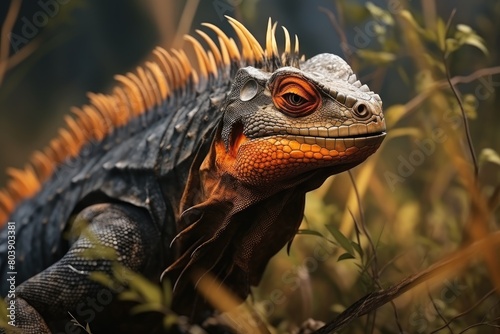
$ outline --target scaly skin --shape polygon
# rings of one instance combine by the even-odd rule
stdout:
[[[124,86],[109,96],[91,95],[91,105],[83,108],[76,121],[68,121],[69,130],[52,142],[47,154],[36,156],[34,168],[42,180],[35,180],[33,170],[15,173],[7,191],[0,193],[0,207],[8,208],[9,221],[16,221],[16,269],[18,273],[15,297],[9,298],[18,306],[16,324],[27,333],[46,333],[66,330],[71,324],[68,311],[82,323],[89,323],[92,332],[163,332],[160,316],[154,312],[129,318],[131,304],[119,300],[115,293],[91,278],[95,271],[111,276],[116,262],[157,283],[167,277],[173,284],[172,311],[189,316],[192,322],[200,322],[214,310],[196,290],[196,283],[206,272],[211,274],[243,301],[248,295],[251,285],[257,285],[270,258],[294,237],[302,219],[306,193],[320,186],[327,177],[358,165],[377,150],[386,133],[380,97],[359,82],[348,65],[337,56],[324,53],[299,63],[298,52],[291,52],[288,34],[284,54],[276,53],[273,27],[269,25],[265,51],[239,22],[229,18],[243,46],[240,51],[215,26],[207,25],[218,34],[222,45],[218,47],[201,33],[212,51],[211,56],[190,36],[198,58],[200,73],[195,73],[183,53],[156,50],[158,61],[138,70],[138,74],[117,77]],[[0,233],[0,273],[4,282],[7,275],[7,231],[5,227]],[[100,246],[112,249],[117,257],[112,259]],[[112,123],[113,127],[105,128],[100,122]],[[2,295],[7,294],[7,288],[2,286]],[[57,162],[52,170],[50,159]],[[89,258],[88,249],[95,251]]]

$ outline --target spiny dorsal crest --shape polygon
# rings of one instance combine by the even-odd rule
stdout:
[[[197,72],[183,50],[166,50],[158,46],[153,52],[156,61],[149,61],[137,68],[135,73],[114,76],[120,84],[114,87],[111,94],[88,93],[90,103],[79,108],[72,108],[73,117],[65,116],[66,127],[60,129],[58,135],[43,150],[34,152],[29,162],[24,169],[7,168],[7,172],[9,179],[5,188],[0,190],[0,227],[4,224],[10,213],[21,200],[32,196],[39,191],[42,185],[52,174],[58,165],[68,159],[78,155],[83,145],[90,141],[100,141],[115,128],[126,125],[132,118],[137,117],[161,105],[187,89],[204,90],[215,80],[230,80],[235,69],[249,65],[257,67],[270,72],[284,66],[299,67],[299,43],[296,34],[293,52],[288,30],[283,27],[285,39],[285,48],[283,54],[279,55],[275,34],[277,24],[268,21],[265,50],[253,35],[239,22],[233,18],[226,16],[229,23],[233,28],[240,42],[240,47],[218,27],[209,23],[202,24],[215,32],[219,45],[206,33],[200,30],[195,31],[208,46],[207,51],[196,38],[186,35],[184,39],[192,44],[196,57]]]

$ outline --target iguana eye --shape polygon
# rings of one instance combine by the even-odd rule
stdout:
[[[281,111],[291,116],[295,117],[306,116],[318,108],[321,102],[321,98],[320,95],[314,86],[303,78],[295,76],[286,76],[284,75],[275,79],[271,86],[272,96],[275,106]]]
[[[289,104],[290,104],[294,106],[299,106],[307,101],[299,95],[297,94],[291,93],[287,93],[282,96]]]

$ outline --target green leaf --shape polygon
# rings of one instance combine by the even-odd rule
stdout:
[[[419,33],[425,36],[426,32],[417,22],[410,11],[406,10],[403,10],[400,12],[400,16],[407,22]]]
[[[330,310],[336,313],[343,313],[341,312],[345,311],[346,307],[344,305],[337,303],[335,304],[333,304],[330,308]]]
[[[314,230],[304,229],[299,229],[297,232],[297,234],[306,235],[312,235],[322,237],[324,238],[323,234],[322,234],[319,232]]]
[[[162,292],[159,287],[151,283],[140,275],[137,275],[131,279],[129,283],[131,287],[137,290],[144,298],[147,302],[160,304],[162,297]]]
[[[111,247],[105,246],[99,243],[99,241],[94,242],[90,241],[94,244],[93,245],[92,247],[84,250],[80,253],[83,257],[90,259],[97,259],[116,260],[117,258],[116,251]]]
[[[453,38],[447,38],[445,42],[446,44],[446,56],[447,56],[452,53],[459,49],[460,45],[460,43],[457,39]]]
[[[144,299],[147,303],[161,304],[162,292],[160,288],[152,283],[141,275],[136,273],[129,269],[126,275],[128,279],[128,283],[131,288],[139,293]],[[120,266],[114,266],[114,274],[122,274],[123,268],[120,268]]]
[[[351,255],[353,254],[348,253],[344,253],[342,254],[341,254],[337,260],[337,262],[338,262],[349,259],[355,259],[355,256]]]
[[[346,237],[335,227],[331,225],[326,225],[326,227],[330,233],[343,249],[347,251],[348,253],[352,254],[354,253],[354,249],[352,245],[351,246],[351,241]]]
[[[488,162],[491,163],[495,164],[500,166],[500,156],[494,149],[488,148],[486,148],[481,151],[479,159],[479,164],[481,165]]]
[[[166,307],[170,307],[172,299],[172,289],[170,280],[166,279],[164,279],[162,286],[164,303]]]
[[[441,51],[443,51],[445,50],[446,32],[446,25],[442,19],[440,17],[437,21],[436,26],[436,33],[437,43]]]
[[[463,104],[464,110],[468,119],[476,119],[477,117],[477,112],[476,107],[478,103],[476,96],[472,94],[465,94],[463,97]]]
[[[381,65],[390,63],[395,61],[397,56],[393,53],[381,51],[375,51],[363,49],[360,49],[355,52],[360,56],[360,57],[375,64],[381,64]]]
[[[482,38],[476,35],[470,35],[472,36],[467,36],[464,41],[464,44],[467,44],[475,47],[479,49],[486,55],[490,54],[489,53],[486,46],[485,47],[484,41]]]
[[[470,34],[474,33],[474,31],[470,26],[463,24],[457,24],[456,29],[461,32],[466,34]]]
[[[479,176],[480,182],[482,186],[490,188],[487,192],[485,187],[485,193],[493,193],[493,188],[500,187],[500,155],[494,150],[490,148],[486,148],[481,151],[479,158]]]
[[[394,20],[390,13],[382,8],[377,6],[371,2],[367,2],[366,5],[367,10],[368,10],[373,17],[378,21],[382,22],[387,25],[394,25]]]
[[[431,54],[427,54],[427,53],[423,55],[426,61],[427,62],[431,65],[435,67],[440,70],[441,73],[445,73],[446,71],[445,65],[443,63],[441,59],[437,59]]]
[[[177,316],[175,314],[169,313],[163,319],[163,324],[164,328],[168,329],[170,328],[178,322]]]
[[[133,290],[126,290],[128,291],[124,291],[118,295],[120,300],[128,301],[132,301],[141,302],[142,300],[141,296],[135,291]]]
[[[470,45],[475,47],[479,49],[486,55],[488,55],[488,51],[483,38],[476,33],[472,28],[466,25],[462,24],[458,24],[456,27],[455,39],[458,46],[455,50],[464,45]]]
[[[97,272],[92,272],[89,274],[89,278],[94,281],[95,281],[112,290],[113,290],[117,287],[116,286],[115,282],[112,277],[109,276],[103,272],[99,272],[95,271]]]

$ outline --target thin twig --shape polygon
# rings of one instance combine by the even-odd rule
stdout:
[[[337,19],[337,18],[332,11],[324,7],[320,6],[318,11],[325,13],[328,17],[331,23],[338,35],[341,41],[341,45],[348,47],[349,46],[345,32],[342,28]],[[341,47],[342,51],[347,62],[350,64],[352,63],[351,58],[351,54],[345,52],[344,47]]]
[[[71,321],[75,327],[79,327],[85,331],[85,333],[92,334],[92,333],[88,324],[85,326],[84,326],[81,324],[79,322],[69,311],[68,313],[72,319]]]
[[[372,270],[376,270],[373,273],[375,280],[378,280],[378,260],[376,256],[376,250],[372,239],[366,228],[365,220],[364,217],[364,213],[362,209],[362,204],[358,189],[356,183],[352,174],[351,170],[349,170],[348,173],[349,176],[352,184],[358,206],[360,217],[360,225],[362,229],[362,231],[366,236],[369,242],[370,248],[370,250],[373,254],[374,258],[374,262],[373,266],[376,267]]]
[[[449,324],[446,319],[442,314],[435,302],[428,288],[427,291],[428,289],[427,293],[430,300],[436,312],[441,319],[445,324],[442,328],[447,327],[450,332],[451,333],[453,334],[453,331],[449,325]]]
[[[362,204],[360,195],[354,178],[351,171],[349,169],[348,174],[350,178],[357,201],[360,218],[360,225],[369,242],[371,251],[373,258],[373,263],[371,267],[372,271],[372,279],[380,289],[382,288],[379,276],[379,272],[378,260],[375,246],[371,237],[366,227],[364,213],[362,209]],[[393,301],[391,301],[391,305],[393,309],[395,316],[395,320],[399,330],[402,332],[402,329],[396,307]],[[373,316],[373,321],[371,325],[371,332],[375,331],[374,330],[376,315],[376,310]],[[356,228],[358,224],[353,216]]]
[[[453,84],[451,80],[451,76],[449,67],[447,63],[447,44],[445,39],[444,44],[444,48],[442,54],[443,63],[445,68],[446,79],[458,103],[460,108],[464,126],[467,142],[474,168],[475,181],[477,181],[479,173],[479,169],[476,154],[473,145],[470,131],[469,124],[463,104],[461,97],[456,88]],[[454,8],[447,23],[445,32],[445,36],[447,36],[450,28],[451,22],[456,12]]]
[[[488,326],[494,328],[500,328],[500,325],[496,325],[486,322],[481,322],[469,326],[465,328],[465,329],[460,332],[459,333],[459,334],[463,334],[464,333],[470,329],[481,326]],[[495,318],[497,319],[492,319],[496,321],[500,320],[500,317]]]
[[[183,39],[184,35],[188,33],[191,26],[197,9],[199,4],[199,0],[188,0],[183,10],[174,41],[173,46],[175,48],[179,48],[182,44]]]
[[[369,333],[373,334],[375,329],[375,324],[376,320],[377,310],[373,310],[371,313],[372,315],[372,320],[370,324],[370,329]]]
[[[402,254],[399,254],[395,256],[382,266],[383,267],[379,269],[379,276],[381,276],[384,271],[397,260],[406,254],[409,251],[405,250]],[[397,271],[398,270],[400,269],[396,267]]]
[[[444,88],[449,86],[449,82],[445,79],[443,80],[437,81],[432,84],[424,91],[414,97],[409,101],[405,105],[405,112],[401,119],[409,115],[421,104],[427,100],[428,96],[434,93],[437,89]],[[496,67],[483,68],[473,72],[471,74],[464,76],[456,76],[451,79],[453,85],[469,83],[479,79],[488,75],[495,75],[500,74],[500,66],[494,66]]]
[[[372,273],[370,277],[379,289],[381,289],[381,285],[379,281],[377,267],[378,269],[377,256],[376,251],[370,236],[366,228],[364,217],[364,213],[362,209],[362,205],[358,190],[353,176],[351,171],[349,169],[348,174],[352,183],[357,203],[360,216],[360,220],[359,224],[364,233],[369,241],[370,247],[370,251],[372,255],[372,259],[373,261],[370,267]],[[366,330],[367,333],[373,333],[375,327],[376,315],[377,311],[375,310],[369,314],[366,320],[367,325]],[[356,227],[358,223],[350,209],[349,210]]]
[[[9,57],[9,43],[10,39],[9,36],[16,21],[21,6],[22,0],[12,0],[12,1],[8,10],[6,18],[2,26],[0,34],[0,85],[2,84],[7,68],[7,61]]]
[[[497,66],[493,67],[483,68],[475,71],[468,75],[464,76],[457,76],[453,77],[451,81],[452,81],[453,85],[455,85],[461,83],[469,83],[487,75],[489,75],[500,74],[500,66]],[[442,80],[441,83],[443,82]]]
[[[0,61],[0,67],[5,66],[5,72],[10,70],[22,62],[30,56],[40,46],[41,42],[40,37],[37,37],[19,50],[19,51],[9,57],[8,59]]]
[[[361,246],[361,242],[360,235],[361,233],[357,219],[355,219],[354,215],[350,209],[349,207],[348,209],[350,214],[354,222],[355,232],[357,242],[360,249],[361,251],[362,244]],[[361,263],[365,262],[364,261],[364,252],[362,252],[360,253]]]
[[[459,318],[466,315],[471,312],[479,305],[497,291],[493,289],[492,289],[484,296],[468,309],[465,311],[451,318],[442,326],[436,329],[429,333],[429,334],[433,334],[438,332],[444,328],[448,326],[454,321]]]

